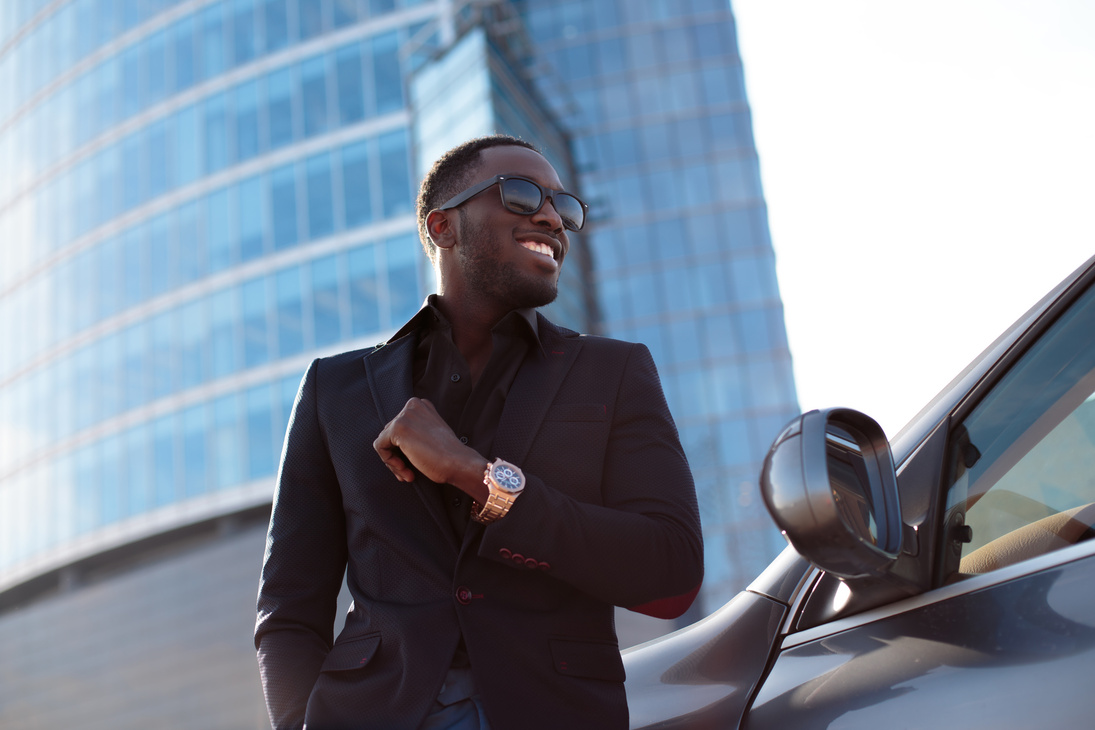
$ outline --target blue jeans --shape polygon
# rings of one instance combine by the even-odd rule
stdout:
[[[420,730],[490,730],[479,694],[475,686],[470,667],[449,668],[441,690]]]

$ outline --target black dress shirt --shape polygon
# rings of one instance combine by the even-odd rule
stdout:
[[[538,336],[535,311],[531,309],[515,310],[506,315],[492,330],[492,352],[487,364],[477,382],[473,382],[468,364],[453,342],[451,325],[436,306],[436,295],[431,295],[424,306],[393,339],[415,330],[418,339],[414,357],[413,388],[415,396],[430,401],[460,440],[484,456],[484,465],[493,458],[491,448],[508,392],[524,358],[542,356],[543,352]],[[462,538],[470,518],[472,500],[469,495],[451,485],[438,485],[438,498],[444,500],[450,523],[458,540]]]
[[[451,325],[436,305],[436,295],[430,295],[425,305],[392,339],[415,332],[417,340],[413,363],[413,391],[415,396],[430,401],[446,423],[461,440],[484,456],[484,464],[493,459],[491,449],[508,392],[525,357],[543,357],[543,350],[539,338],[535,311],[531,309],[513,310],[492,328],[492,350],[488,362],[477,381],[473,381],[468,363],[453,342]],[[436,484],[435,498],[443,502],[449,523],[458,543],[462,540],[471,518],[472,498],[463,491],[449,484]],[[452,661],[453,668],[467,666],[469,662],[462,636]]]

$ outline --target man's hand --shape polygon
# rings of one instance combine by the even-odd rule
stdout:
[[[386,425],[372,444],[385,464],[400,482],[412,482],[415,476],[412,466],[433,482],[451,484],[465,492],[481,503],[485,501],[489,493],[483,482],[483,474],[486,460],[473,449],[460,441],[428,400],[411,397],[397,416]]]

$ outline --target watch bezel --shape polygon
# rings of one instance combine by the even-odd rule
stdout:
[[[525,486],[525,478],[521,470],[513,464],[499,459],[491,463],[490,468],[490,475],[491,481],[496,488],[508,494],[516,494],[522,492]],[[518,483],[514,486],[510,486],[510,482],[514,480]],[[508,470],[509,474],[499,474],[503,470]]]
[[[484,483],[487,487],[489,493],[486,502],[481,505],[475,500],[472,504],[471,515],[474,520],[483,524],[489,524],[505,516],[524,489],[526,484],[525,476],[519,467],[502,459],[497,459],[488,463],[484,471]],[[496,469],[509,469],[512,473],[504,478],[507,483],[512,478],[517,481],[517,486],[511,488],[506,486],[495,475]]]

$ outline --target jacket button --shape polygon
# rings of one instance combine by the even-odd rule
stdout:
[[[505,548],[499,549],[499,553],[502,557],[506,559],[511,559],[512,553],[509,549]]]
[[[459,603],[463,605],[469,605],[472,599],[472,592],[466,587],[460,586],[456,592],[456,598]]]
[[[527,558],[524,562],[525,567],[530,569],[534,569],[538,568],[539,563],[536,559],[532,558]]]
[[[524,564],[525,559],[523,555],[519,553],[513,553],[511,556],[511,560],[519,565]]]
[[[551,566],[548,562],[540,561],[537,567],[541,570],[545,570],[543,571],[549,570]]]

